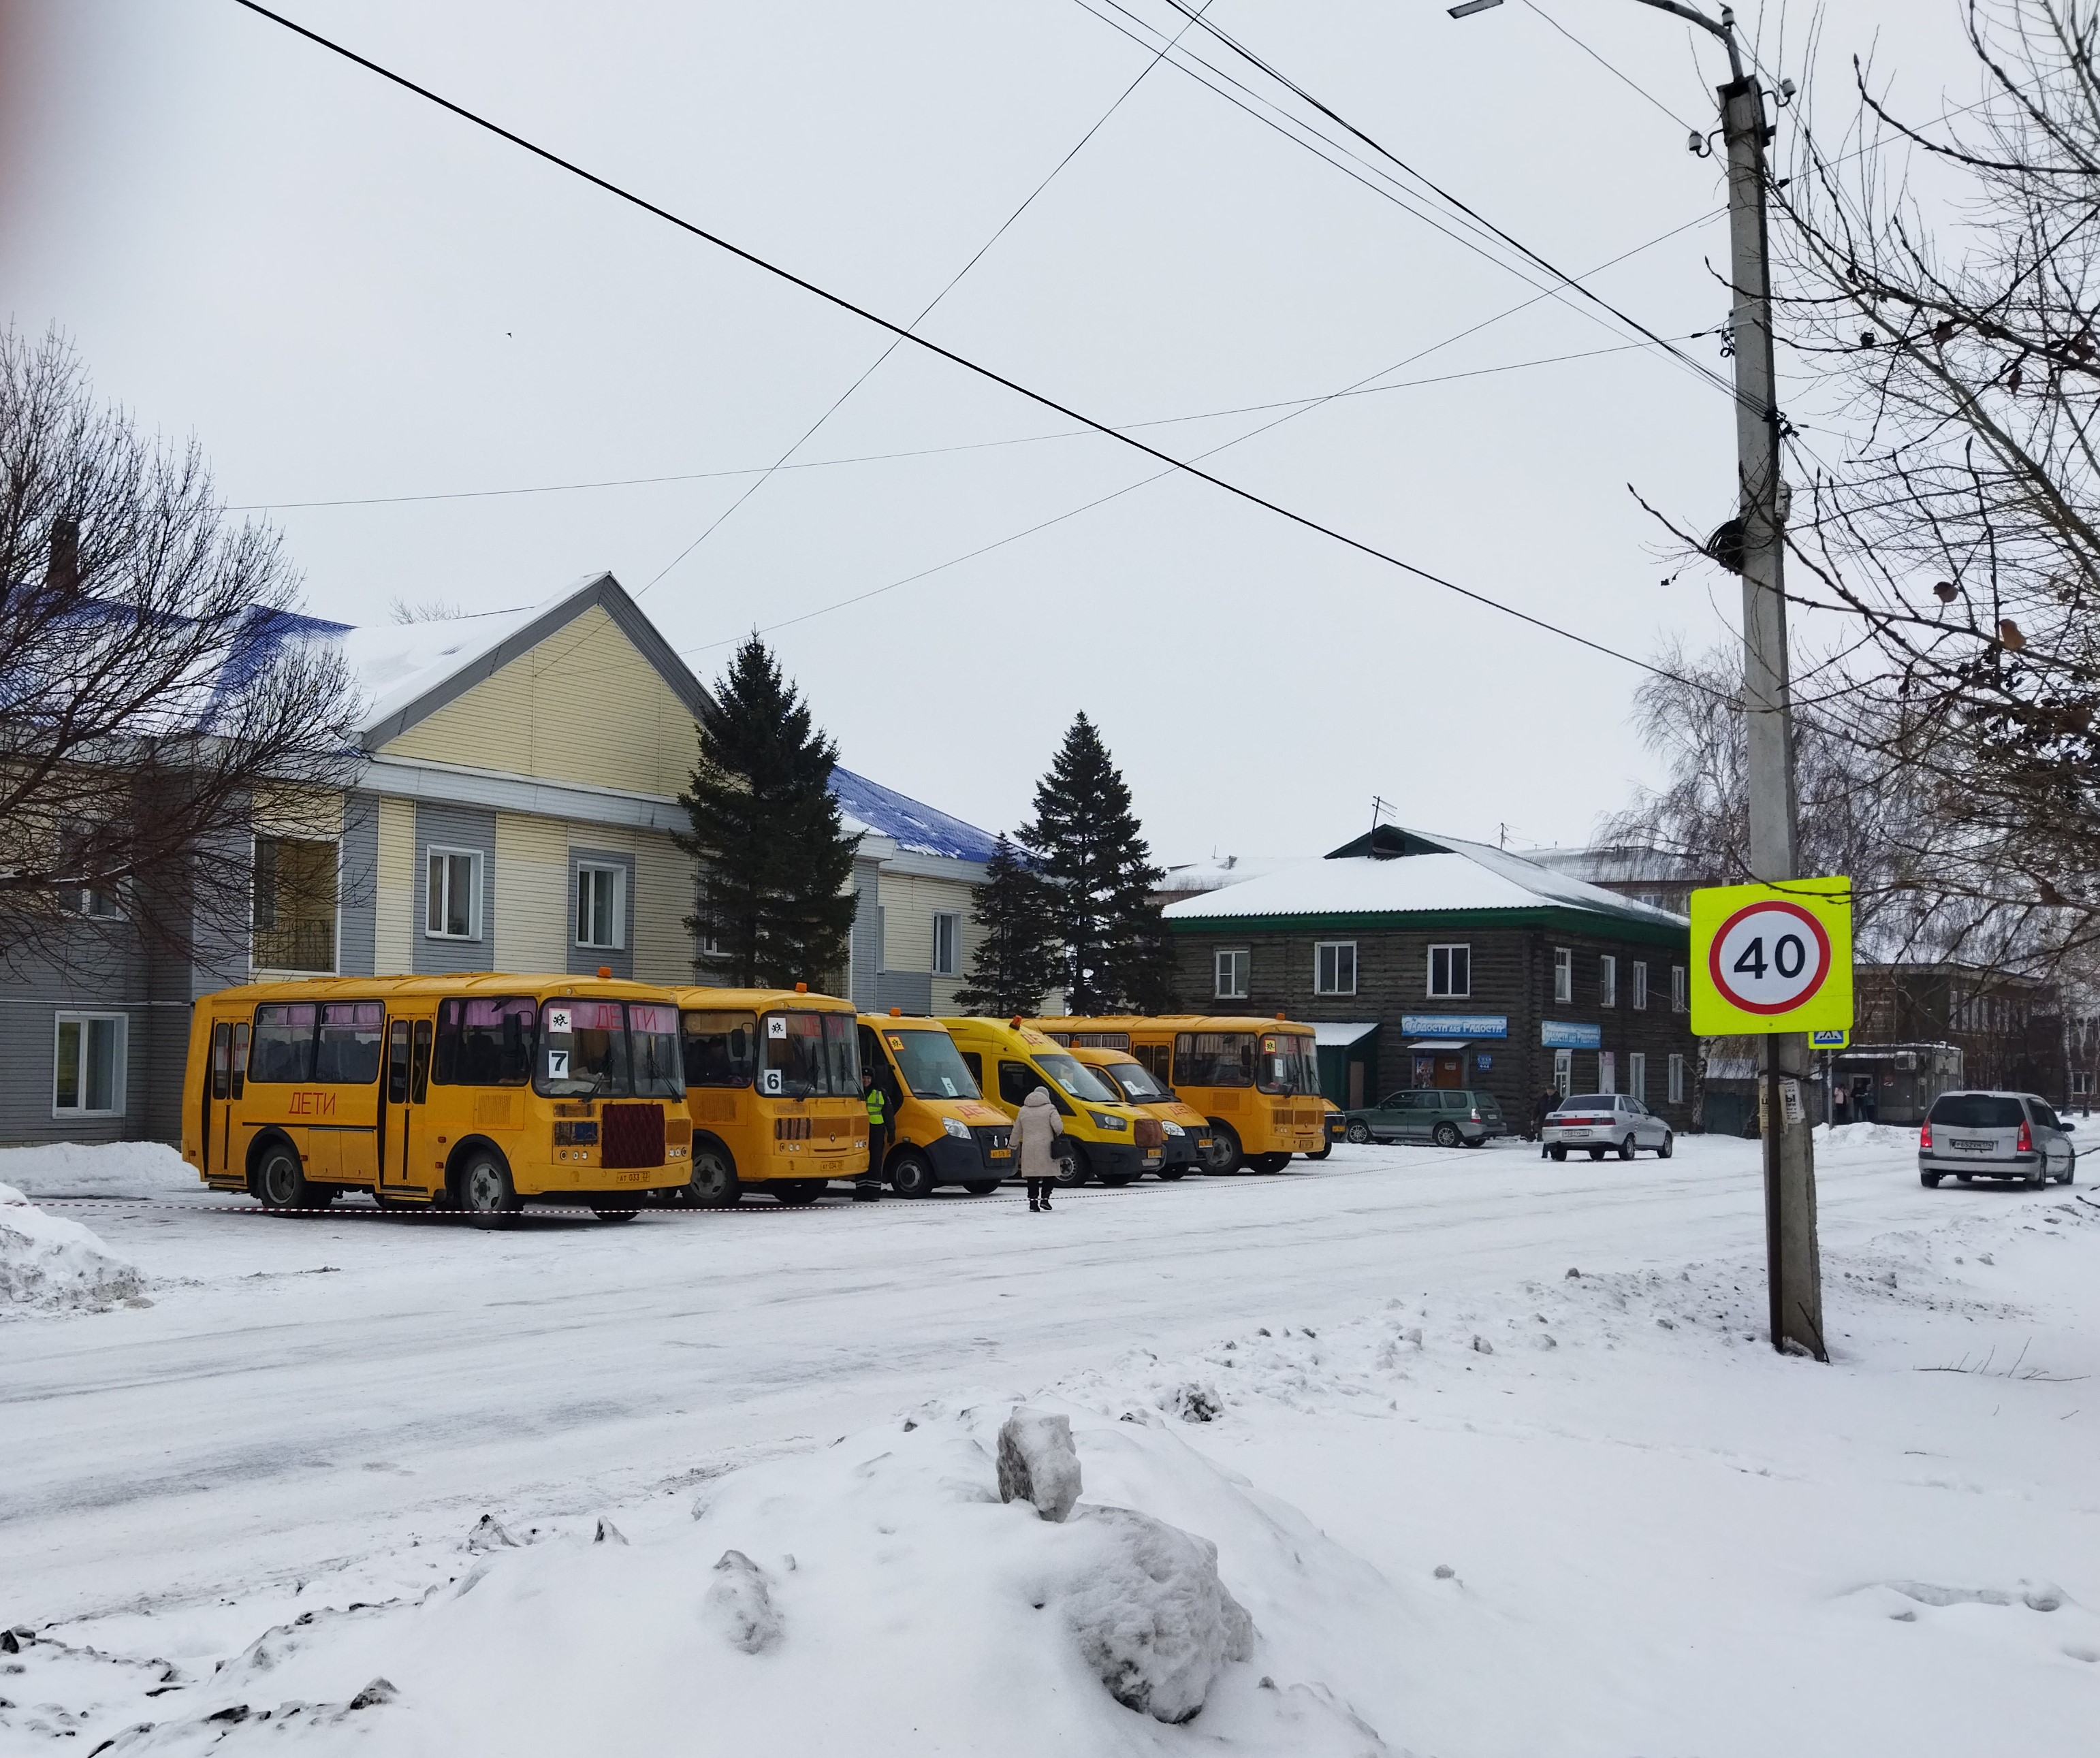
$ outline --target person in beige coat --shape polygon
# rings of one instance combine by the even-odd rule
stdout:
[[[1055,1149],[1056,1138],[1063,1132],[1063,1122],[1047,1090],[1039,1086],[1028,1093],[1010,1132],[1015,1157],[1026,1183],[1030,1211],[1050,1211],[1052,1185],[1059,1168]]]

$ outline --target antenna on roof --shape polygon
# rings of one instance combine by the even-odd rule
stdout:
[[[1392,813],[1395,809],[1392,803],[1384,801],[1381,796],[1374,795],[1372,803],[1373,808],[1370,828],[1374,831],[1377,828],[1382,815]]]

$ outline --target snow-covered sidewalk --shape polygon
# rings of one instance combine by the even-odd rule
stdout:
[[[0,1330],[0,1542],[11,1558],[0,1619],[32,1627],[0,1682],[0,1751],[169,1751],[378,1741],[388,1753],[707,1750],[1491,1753],[2083,1752],[2100,1705],[2100,1505],[2090,1468],[2100,1421],[2100,1211],[2080,1191],[1921,1191],[1906,1134],[1854,1129],[1821,1144],[1830,1367],[1773,1355],[1762,1335],[1755,1144],[1693,1141],[1671,1162],[1547,1166],[1521,1151],[1347,1150],[1305,1173],[1104,1193],[1035,1220],[1001,1198],[483,1234],[337,1216],[280,1223],[196,1196],[105,1205],[95,1229],[152,1276],[152,1309],[30,1318]],[[1218,1579],[1253,1619],[1251,1652],[1217,1662],[1200,1714],[1171,1726],[1111,1695],[1115,1628],[1138,1654],[1185,1652],[1187,1602],[1136,1585],[1096,1519],[1057,1528],[996,1499],[993,1431],[1020,1400],[1070,1417],[1092,1509],[1126,1507],[1216,1546]]]

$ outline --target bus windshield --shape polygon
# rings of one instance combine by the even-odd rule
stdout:
[[[1261,1092],[1273,1095],[1319,1095],[1320,1090],[1315,1042],[1311,1038],[1264,1033],[1260,1038],[1260,1056],[1256,1085]]]
[[[855,1019],[849,1013],[773,1012],[764,1016],[760,1085],[763,1095],[793,1098],[861,1096]]]
[[[1088,1103],[1118,1103],[1117,1098],[1092,1073],[1067,1054],[1039,1051],[1033,1059],[1038,1068],[1072,1098]]]
[[[914,1097],[924,1099],[958,1099],[972,1100],[981,1096],[979,1088],[946,1032],[934,1030],[885,1031],[882,1034],[902,1077]]]
[[[1132,1103],[1145,1104],[1171,1101],[1173,1097],[1171,1091],[1156,1079],[1148,1069],[1136,1061],[1121,1061],[1106,1065],[1108,1072]]]

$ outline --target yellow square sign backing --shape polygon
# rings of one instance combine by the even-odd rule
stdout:
[[[1851,1029],[1854,1008],[1851,880],[1843,877],[1827,877],[1694,890],[1691,894],[1691,1025],[1695,1035],[1712,1036]]]

